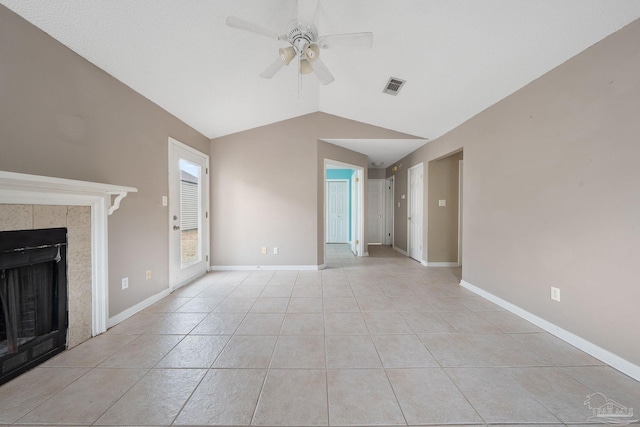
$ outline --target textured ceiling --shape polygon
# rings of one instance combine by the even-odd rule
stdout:
[[[297,12],[297,0],[0,0],[4,4],[67,46],[207,136],[213,138],[314,112],[320,111],[433,140],[640,16],[640,0],[320,0],[316,21],[320,34],[372,31],[375,39],[372,50],[323,50],[321,56],[335,77],[334,83],[321,87],[314,75],[303,76],[299,90],[295,67],[286,67],[270,81],[257,75],[276,58],[280,42],[227,27],[224,19],[231,14],[282,32]],[[381,93],[390,75],[408,80],[398,97]]]

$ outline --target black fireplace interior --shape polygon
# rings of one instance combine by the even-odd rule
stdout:
[[[39,364],[65,349],[67,330],[67,289],[66,262],[67,228],[55,228],[40,230],[12,231],[0,232],[0,384],[3,384],[21,373]]]

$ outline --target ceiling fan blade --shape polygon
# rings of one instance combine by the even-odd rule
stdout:
[[[318,57],[314,62],[310,63],[316,75],[320,81],[321,85],[326,85],[334,81],[334,77],[323,62]]]
[[[240,18],[233,16],[229,16],[226,20],[226,24],[230,27],[246,31],[265,36],[271,38],[279,40],[286,40],[286,35],[250,22],[244,20]]]
[[[298,0],[298,23],[306,27],[310,27],[313,25],[318,4],[318,0]]]
[[[373,41],[373,33],[369,32],[364,32],[358,33],[341,34],[321,36],[318,40],[318,44],[322,49],[333,48],[353,48],[368,49],[372,47]]]
[[[275,76],[276,73],[286,65],[282,61],[279,56],[278,58],[261,73],[260,72],[260,77],[264,78],[269,79]]]

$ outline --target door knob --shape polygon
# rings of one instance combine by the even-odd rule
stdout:
[[[177,220],[178,219],[177,215],[174,215],[173,218],[173,220]]]
[[[173,228],[174,230],[178,230],[181,228],[178,226],[174,225]]]

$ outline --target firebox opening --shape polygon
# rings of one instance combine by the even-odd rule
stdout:
[[[23,372],[41,363],[65,349],[67,330],[67,292],[66,259],[67,233],[66,228],[0,232],[0,385]]]

